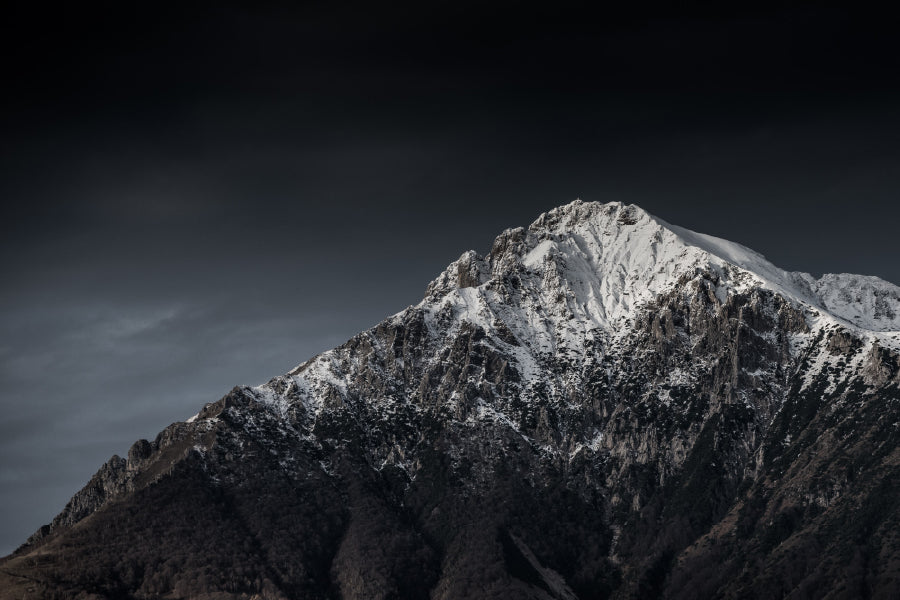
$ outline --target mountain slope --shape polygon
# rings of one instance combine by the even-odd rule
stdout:
[[[81,592],[110,597],[418,598],[890,597],[900,576],[900,542],[897,538],[900,399],[900,289],[874,277],[785,273],[748,248],[667,224],[634,206],[575,202],[541,215],[531,226],[503,231],[485,257],[468,251],[428,285],[423,301],[257,388],[238,388],[185,423],[172,424],[152,442],[138,441],[125,459],[113,457],[55,520],[0,565],[5,598],[28,588],[47,597],[73,597]]]

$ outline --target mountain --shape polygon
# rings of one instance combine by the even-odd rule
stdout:
[[[188,420],[134,444],[126,458],[113,457],[48,525],[0,563],[0,598],[435,598],[615,598],[898,598],[900,573],[900,288],[875,277],[784,272],[744,246],[673,226],[632,205],[575,202],[542,214],[530,227],[504,230],[486,256],[467,251],[427,286],[424,300],[259,387],[238,387]]]

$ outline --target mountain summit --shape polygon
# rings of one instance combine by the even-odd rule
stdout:
[[[673,226],[632,205],[573,202],[498,236],[486,256],[467,251],[427,286],[424,300],[259,387],[239,387],[190,418],[112,458],[51,522],[0,563],[0,597],[95,598],[715,598],[893,598],[900,578],[900,288],[874,277],[785,272],[742,245]]]
[[[474,287],[502,279],[521,266],[541,276],[548,272],[544,265],[549,265],[556,273],[548,285],[564,287],[583,308],[576,314],[609,329],[615,322],[677,283],[679,279],[701,273],[715,274],[721,281],[721,294],[728,288],[738,292],[757,286],[781,293],[795,301],[828,312],[832,317],[857,324],[860,328],[878,331],[900,331],[900,288],[875,277],[828,274],[817,280],[808,274],[786,272],[773,265],[757,252],[738,244],[671,225],[634,205],[586,203],[579,200],[541,215],[530,227],[507,230],[497,238],[488,257],[481,257],[471,251],[466,253],[429,286],[430,295],[464,287]]]

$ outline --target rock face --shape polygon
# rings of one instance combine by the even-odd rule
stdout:
[[[635,206],[575,202],[541,215],[530,227],[503,231],[485,257],[468,251],[427,286],[425,300],[258,388],[237,387],[186,423],[177,423],[103,466],[56,519],[0,564],[0,597],[217,598],[617,598],[897,598],[900,572],[900,289],[874,277],[786,273],[745,247],[666,224]]]

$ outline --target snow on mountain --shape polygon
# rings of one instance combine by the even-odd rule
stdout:
[[[826,274],[812,285],[824,308],[833,314],[842,318],[860,328],[880,332],[900,332],[900,288],[877,277],[849,274]]]
[[[608,345],[629,332],[629,328],[651,301],[700,276],[716,281],[715,294],[721,304],[731,295],[762,289],[774,291],[806,315],[812,333],[794,335],[791,345],[798,353],[819,330],[839,324],[856,332],[859,337],[888,348],[900,349],[900,288],[877,278],[854,275],[826,275],[817,280],[807,273],[787,272],[768,262],[763,255],[739,244],[669,224],[634,205],[575,201],[542,214],[527,228],[508,229],[498,236],[486,257],[468,250],[428,285],[424,300],[387,320],[399,324],[421,313],[426,333],[423,342],[439,350],[463,328],[473,326],[492,333],[491,342],[513,358],[524,382],[539,380],[548,360],[560,356],[584,358],[598,343]],[[286,411],[300,397],[310,416],[319,413],[329,397],[346,397],[349,381],[358,367],[349,366],[337,349],[323,353],[289,372],[290,393],[272,393],[272,382],[258,389],[260,397]],[[367,357],[354,358],[357,366],[386,350],[374,346]],[[284,386],[285,378],[276,378],[277,387]]]
[[[527,230],[521,228],[504,231],[486,259],[468,251],[429,286],[430,296],[448,294],[461,313],[474,320],[508,300],[490,293],[497,281],[515,274],[522,278],[528,293],[551,315],[555,306],[559,316],[609,333],[649,300],[675,286],[681,278],[705,271],[717,274],[721,282],[717,292],[722,301],[728,293],[759,287],[777,292],[800,305],[812,308],[858,329],[896,334],[876,336],[893,346],[900,328],[900,288],[875,277],[825,274],[819,281],[807,273],[787,272],[768,262],[763,255],[739,244],[672,225],[633,205],[574,202],[541,215]],[[533,311],[528,311],[527,325],[534,325]],[[476,286],[478,291],[462,291]],[[429,297],[422,304],[433,303]]]

